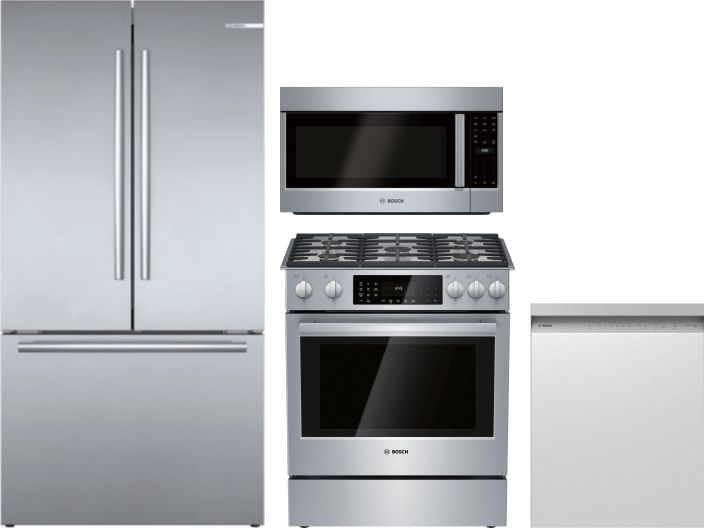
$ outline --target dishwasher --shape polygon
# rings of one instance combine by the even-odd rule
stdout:
[[[531,314],[531,525],[538,527],[608,527],[703,526],[703,305],[665,305],[533,304]]]

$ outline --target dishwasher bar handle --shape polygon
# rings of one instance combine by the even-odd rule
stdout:
[[[299,330],[301,334],[328,334],[361,335],[381,335],[394,336],[401,335],[422,336],[427,335],[438,336],[447,335],[451,336],[466,335],[492,335],[496,334],[497,327],[496,323],[484,323],[299,323]]]
[[[109,342],[19,342],[17,351],[38,353],[55,352],[59,353],[74,352],[119,352],[123,353],[132,352],[218,352],[241,353],[247,352],[247,343],[228,342],[174,343],[144,342],[123,343]]]

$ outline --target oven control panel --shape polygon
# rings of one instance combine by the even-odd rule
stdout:
[[[355,269],[287,269],[287,311],[372,311],[389,312],[424,311],[509,311],[509,270],[505,269],[414,269],[367,270]]]
[[[466,133],[466,151],[469,155],[467,163],[469,171],[471,188],[496,188],[498,183],[498,112],[474,112],[467,115],[466,122],[469,129]]]
[[[441,275],[355,275],[353,279],[354,286],[353,299],[353,304],[370,304],[385,305],[395,304],[418,305],[440,305],[443,301],[443,279]]]

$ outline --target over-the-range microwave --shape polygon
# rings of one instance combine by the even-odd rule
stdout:
[[[281,88],[281,211],[308,214],[360,213],[377,214],[431,213],[436,214],[483,214],[502,211],[502,88]]]

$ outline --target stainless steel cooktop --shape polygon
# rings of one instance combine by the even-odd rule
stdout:
[[[512,266],[503,241],[495,234],[374,234],[298,234],[290,245],[284,263],[285,268],[306,267],[410,267],[507,268]]]

